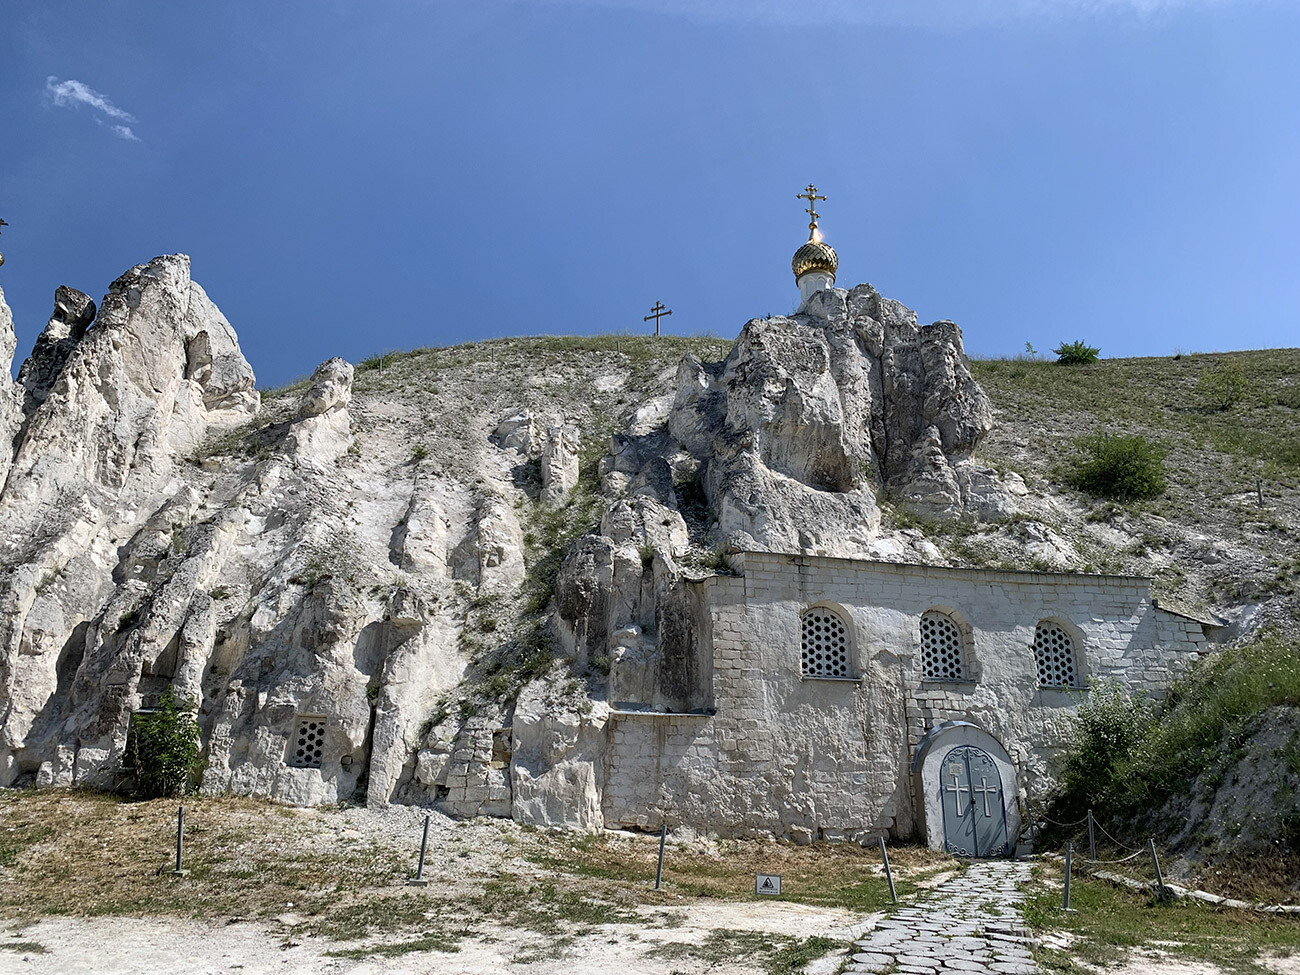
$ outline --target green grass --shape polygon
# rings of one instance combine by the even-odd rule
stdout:
[[[358,960],[370,957],[379,957],[392,958],[415,952],[436,951],[446,953],[460,952],[460,940],[464,933],[430,932],[413,939],[380,944],[362,948],[340,949],[325,952],[327,957]]]
[[[1210,449],[1246,463],[1248,469],[1295,485],[1300,467],[1300,349],[1279,349],[1163,358],[1104,359],[1083,369],[1061,369],[1053,362],[1029,360],[972,360],[972,372],[998,407],[1015,418],[1048,418],[1032,432],[1035,444],[1054,452],[1063,432],[1102,428],[1172,440],[1171,466],[1194,459],[1194,453]],[[1225,410],[1203,392],[1202,376],[1226,369],[1238,371],[1246,378],[1241,398]],[[1191,484],[1186,488],[1204,490],[1218,485]]]
[[[770,975],[797,975],[812,960],[822,957],[841,946],[838,942],[822,937],[799,939],[790,936],[728,929],[716,929],[700,942],[667,942],[649,951],[649,955],[672,960],[689,960],[695,963],[693,970],[704,971],[727,962],[749,961],[762,967],[752,969]]]
[[[1230,972],[1264,975],[1270,971],[1258,962],[1264,954],[1290,955],[1300,950],[1300,918],[1220,909],[1195,901],[1156,902],[1152,897],[1090,878],[1075,877],[1071,885],[1071,914],[1063,911],[1059,876],[1052,885],[1039,876],[1029,890],[1025,920],[1036,933],[1067,932],[1076,936],[1067,949],[1038,948],[1036,957],[1047,973],[1081,973],[1095,970],[1083,966],[1111,966],[1123,960],[1132,950],[1146,947],[1189,960],[1213,963]]]
[[[29,954],[43,954],[47,953],[47,949],[42,945],[33,941],[23,941],[0,941],[0,950],[10,951]]]
[[[1076,720],[1075,742],[1061,759],[1063,788],[1048,811],[1049,818],[1069,822],[1091,808],[1108,820],[1141,817],[1175,799],[1188,797],[1193,782],[1207,771],[1234,761],[1259,721],[1271,708],[1300,705],[1300,651],[1277,634],[1268,634],[1250,645],[1225,648],[1203,660],[1188,676],[1174,684],[1165,700],[1154,709],[1140,699],[1128,701],[1116,688],[1095,688]]]

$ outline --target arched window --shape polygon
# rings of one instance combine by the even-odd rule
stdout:
[[[929,611],[922,615],[920,624],[921,644],[921,661],[924,680],[961,681],[966,679],[964,660],[964,642],[961,631],[953,619],[941,612]]]
[[[1043,687],[1078,687],[1078,669],[1075,657],[1074,641],[1065,629],[1053,621],[1043,620],[1038,623],[1035,632],[1034,649],[1039,685]]]
[[[834,611],[824,607],[813,607],[804,612],[802,619],[801,650],[802,674],[807,677],[849,678],[849,649],[848,631],[843,621]]]

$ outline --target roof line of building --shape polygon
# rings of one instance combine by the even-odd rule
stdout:
[[[914,562],[898,562],[864,558],[853,558],[753,549],[744,549],[734,553],[739,555],[770,556],[788,560],[817,560],[825,562],[848,564],[863,564],[898,567],[944,573],[969,574],[981,573],[1012,576],[1038,576],[1150,583],[1153,579],[1147,576],[1024,569],[1008,569],[998,568],[943,566]]]

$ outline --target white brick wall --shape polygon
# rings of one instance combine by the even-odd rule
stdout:
[[[774,833],[795,838],[852,837],[888,829],[905,836],[917,827],[916,803],[908,764],[917,739],[940,720],[969,720],[999,739],[1019,769],[1021,796],[1037,786],[1083,691],[1039,688],[1032,646],[1037,622],[1051,618],[1076,635],[1077,663],[1084,681],[1110,677],[1158,696],[1206,647],[1201,625],[1153,606],[1148,579],[930,567],[746,552],[733,561],[744,575],[715,577],[706,583],[711,620],[712,716],[622,717],[612,722],[603,810],[607,825],[656,828],[663,819],[732,835]],[[800,673],[800,613],[812,604],[831,605],[842,614],[852,633],[853,681],[803,680]],[[974,681],[953,684],[921,680],[918,626],[922,613],[935,607],[949,611],[974,638],[966,657]]]

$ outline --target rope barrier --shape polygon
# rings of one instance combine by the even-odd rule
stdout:
[[[1127,856],[1116,859],[1099,859],[1085,861],[1094,864],[1115,864],[1127,862],[1143,855],[1145,851],[1139,851],[1132,853]]]
[[[1142,853],[1147,852],[1142,848],[1136,848],[1121,842],[1107,831],[1101,825],[1099,821],[1095,821],[1096,828],[1105,836],[1111,840],[1114,844],[1122,849],[1137,853]]]
[[[1075,822],[1067,823],[1058,822],[1044,817],[1038,817],[1038,821],[1063,828],[1069,828],[1075,826],[1081,825],[1087,822],[1087,816]]]

